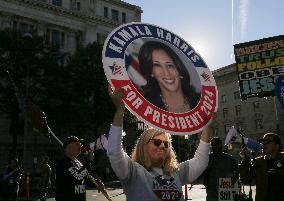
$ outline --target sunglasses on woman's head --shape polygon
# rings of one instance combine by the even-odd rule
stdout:
[[[158,147],[163,143],[165,148],[168,148],[169,146],[169,142],[168,141],[164,141],[159,139],[151,139],[148,141],[153,141],[153,144]]]

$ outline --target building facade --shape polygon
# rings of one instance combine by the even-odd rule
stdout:
[[[142,10],[138,7],[119,0],[2,0],[0,3],[0,25],[1,29],[10,28],[18,30],[24,33],[28,32],[42,36],[50,43],[59,45],[64,50],[73,53],[78,45],[84,45],[96,41],[103,43],[107,36],[113,29],[121,24],[136,21],[141,21],[141,16]]]
[[[276,101],[275,97],[271,97],[259,98],[257,97],[249,98],[246,100],[241,100],[239,90],[238,77],[235,64],[233,64],[214,71],[213,73],[218,89],[218,100],[217,123],[217,128],[215,132],[215,135],[220,137],[224,140],[226,137],[227,133],[231,126],[235,126],[235,128],[241,129],[246,136],[256,139],[262,138],[265,133],[270,132],[279,132],[278,126],[277,107]],[[240,146],[240,141],[234,145],[232,152],[237,158]]]
[[[41,36],[49,43],[58,45],[62,51],[74,53],[77,47],[83,45],[83,46],[96,41],[101,44],[103,44],[109,33],[118,26],[124,23],[141,21],[141,17],[142,11],[140,7],[118,0],[0,0],[0,29],[10,29],[22,32],[23,34],[28,33]],[[23,133],[19,133],[15,141],[10,133],[10,120],[8,116],[0,113],[0,176],[6,163],[12,146],[16,146],[20,158],[25,150],[28,160],[24,162],[25,167],[31,171],[36,170],[39,162],[39,157],[44,154],[48,154],[52,159],[63,153],[60,146],[52,137],[48,138],[33,132],[32,130],[28,130],[28,135],[23,136]],[[13,145],[16,140],[17,145]]]

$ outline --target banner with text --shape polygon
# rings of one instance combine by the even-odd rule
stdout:
[[[275,96],[275,83],[278,77],[284,74],[284,35],[272,37],[249,42],[234,45],[234,50],[237,70],[239,82],[240,92],[242,100],[252,97],[262,97]]]

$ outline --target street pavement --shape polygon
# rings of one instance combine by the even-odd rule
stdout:
[[[206,191],[204,185],[203,185],[199,183],[195,183],[190,189],[190,185],[187,186],[188,193],[187,198],[186,200],[199,201],[205,201],[206,199]],[[116,185],[112,187],[107,187],[106,189],[112,201],[125,201],[126,199],[125,194],[123,194],[123,191],[119,185]],[[103,195],[103,194],[98,192],[98,190],[94,189],[89,189],[86,194],[87,196],[87,201],[108,201]],[[247,195],[249,192],[249,186],[245,186],[244,189]],[[255,186],[252,186],[252,193],[254,199],[255,191]],[[47,201],[55,201],[55,199],[53,198],[48,198]],[[185,188],[183,188],[184,192],[184,196],[186,194],[185,192]]]

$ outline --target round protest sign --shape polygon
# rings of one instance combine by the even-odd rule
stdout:
[[[128,110],[138,118],[143,121],[148,125],[172,134],[186,135],[199,132],[212,119],[212,113],[217,111],[217,89],[215,81],[209,69],[203,60],[189,44],[173,33],[163,28],[154,25],[142,23],[129,23],[121,26],[111,32],[105,42],[103,50],[103,65],[106,76],[112,88],[123,88],[126,95],[124,101]]]
[[[283,109],[284,107],[284,76],[281,76],[277,78],[275,86],[275,93],[281,106],[282,106]]]

